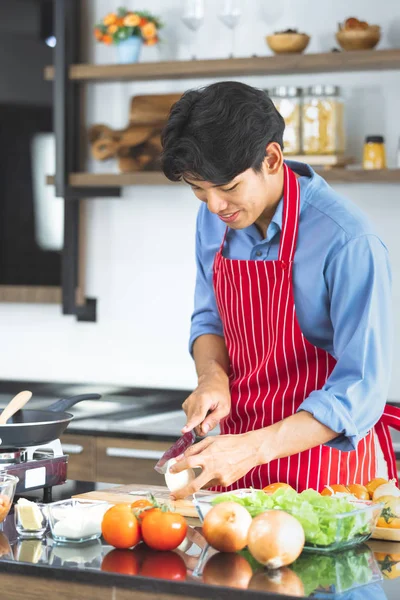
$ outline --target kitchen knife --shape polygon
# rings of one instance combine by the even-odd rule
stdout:
[[[176,457],[184,453],[190,446],[194,444],[196,437],[194,430],[191,430],[179,438],[162,456],[157,463],[154,468],[158,473],[165,475],[167,462],[171,459]]]

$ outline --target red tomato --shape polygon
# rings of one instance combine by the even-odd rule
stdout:
[[[186,579],[186,566],[181,556],[172,551],[156,552],[153,551],[145,557],[140,570],[140,575],[145,577],[158,578],[178,581],[182,581]]]
[[[105,556],[102,561],[101,570],[107,572],[124,574],[129,575],[137,575],[139,571],[139,562],[133,550],[114,549]]]
[[[156,550],[172,550],[178,547],[186,537],[187,529],[187,523],[183,516],[173,512],[168,511],[154,510],[149,513],[143,520],[142,525],[142,536],[145,543],[150,547]]]
[[[149,500],[145,499],[141,499],[134,502],[131,506],[135,514],[138,519],[141,525],[143,519],[150,513],[157,510],[160,510],[155,503]]]
[[[131,548],[140,542],[140,529],[138,521],[130,505],[126,504],[120,504],[112,507],[105,513],[102,523],[102,535],[107,543],[117,548],[122,549]]]

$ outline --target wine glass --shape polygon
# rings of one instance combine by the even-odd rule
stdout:
[[[235,29],[240,19],[241,15],[241,0],[223,0],[222,9],[218,16],[221,21],[231,30],[231,51],[230,58],[233,58],[234,54],[235,36]]]
[[[200,28],[203,23],[204,19],[204,0],[185,0],[184,3],[183,13],[181,18],[184,24],[193,32],[192,40],[192,60],[196,59],[195,52],[195,44],[196,42],[198,29]]]

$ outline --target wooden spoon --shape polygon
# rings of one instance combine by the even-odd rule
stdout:
[[[15,414],[19,410],[24,407],[26,403],[30,400],[32,396],[32,392],[28,391],[22,391],[12,398],[12,399],[4,409],[0,415],[0,425],[6,424],[7,420]]]

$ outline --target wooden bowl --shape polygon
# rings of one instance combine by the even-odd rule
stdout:
[[[372,49],[377,45],[380,40],[381,34],[380,26],[369,26],[369,28],[365,30],[341,30],[336,33],[336,39],[340,46],[346,51],[361,50],[367,50]]]
[[[309,44],[310,38],[307,34],[299,33],[281,33],[267,36],[266,39],[267,43],[272,51],[277,54],[284,53],[302,53]]]

